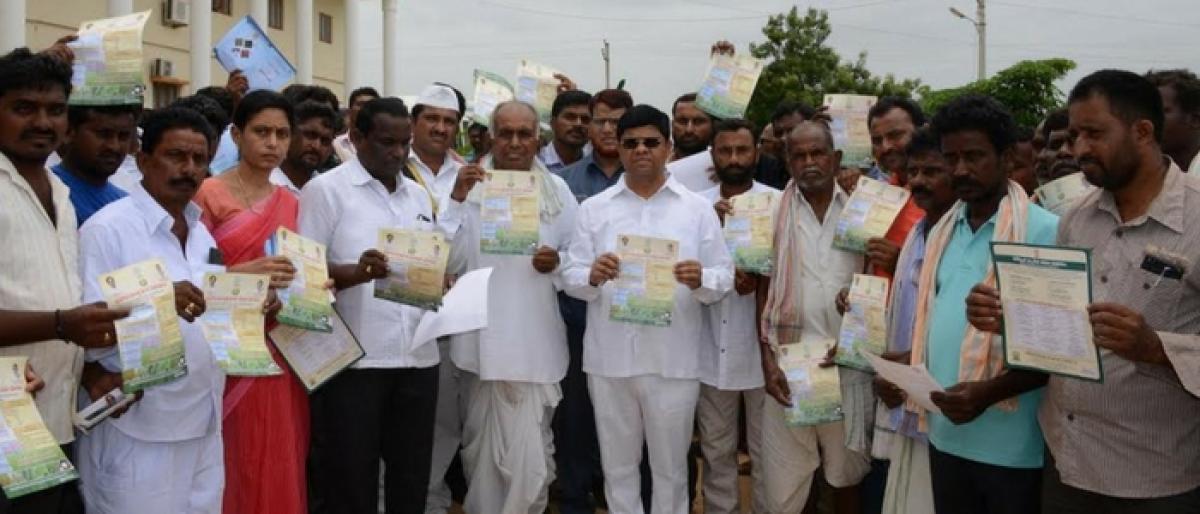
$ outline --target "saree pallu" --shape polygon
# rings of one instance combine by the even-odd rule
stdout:
[[[307,512],[305,467],[309,441],[309,406],[307,393],[267,336],[268,348],[283,374],[269,377],[228,377],[223,400],[223,432],[226,481],[223,502],[223,514],[245,514],[262,513],[301,514]],[[206,180],[196,200],[205,211],[204,219],[229,267],[264,257],[265,241],[281,226],[296,230],[298,203],[296,197],[282,188],[276,188],[272,194],[249,209],[244,209],[220,180]],[[269,321],[267,327],[268,332],[275,324]]]

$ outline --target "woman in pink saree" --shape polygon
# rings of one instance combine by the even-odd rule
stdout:
[[[240,159],[236,167],[203,183],[194,201],[204,210],[202,219],[213,235],[230,272],[270,274],[273,288],[287,287],[296,271],[286,258],[264,256],[264,243],[280,226],[296,230],[299,201],[290,191],[270,184],[268,177],[287,155],[293,122],[291,105],[282,95],[268,91],[255,91],[242,98],[234,114],[232,134],[239,147]],[[267,512],[286,514],[307,513],[305,467],[309,442],[309,410],[307,393],[270,341],[268,347],[283,375],[263,377],[227,377],[223,404],[223,428],[225,473],[224,514],[247,514]],[[276,322],[267,320],[268,332]]]

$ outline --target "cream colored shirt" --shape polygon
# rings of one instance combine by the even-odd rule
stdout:
[[[7,157],[0,153],[0,222],[0,241],[5,242],[0,254],[0,308],[18,310],[48,310],[73,308],[81,304],[82,292],[78,268],[78,239],[74,209],[69,199],[69,190],[53,173],[46,171],[50,184],[57,223],[52,223],[33,190]],[[0,355],[27,355],[31,365],[47,384],[35,397],[36,404],[49,429],[61,445],[74,440],[72,420],[83,361],[83,349],[59,339],[13,346],[0,346]]]

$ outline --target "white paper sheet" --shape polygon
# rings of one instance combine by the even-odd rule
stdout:
[[[481,329],[487,327],[487,308],[488,286],[492,268],[488,267],[471,271],[459,277],[454,286],[444,296],[442,305],[437,312],[429,311],[421,319],[414,336],[415,348],[434,341],[441,337]]]
[[[940,409],[930,400],[930,394],[935,391],[940,392],[944,390],[929,373],[923,365],[905,365],[892,362],[871,354],[863,354],[878,374],[904,391],[908,397],[922,407],[931,412],[940,414]]]

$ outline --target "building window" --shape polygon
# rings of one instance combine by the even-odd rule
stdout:
[[[283,0],[270,0],[268,7],[269,28],[284,30],[284,9]]]
[[[162,108],[166,107],[179,98],[180,90],[180,86],[172,83],[153,83],[153,102],[154,108]]]
[[[332,31],[333,21],[332,16],[324,13],[319,13],[319,41],[326,43],[332,43]]]
[[[212,12],[227,15],[231,15],[232,9],[232,4],[233,0],[212,0]]]

